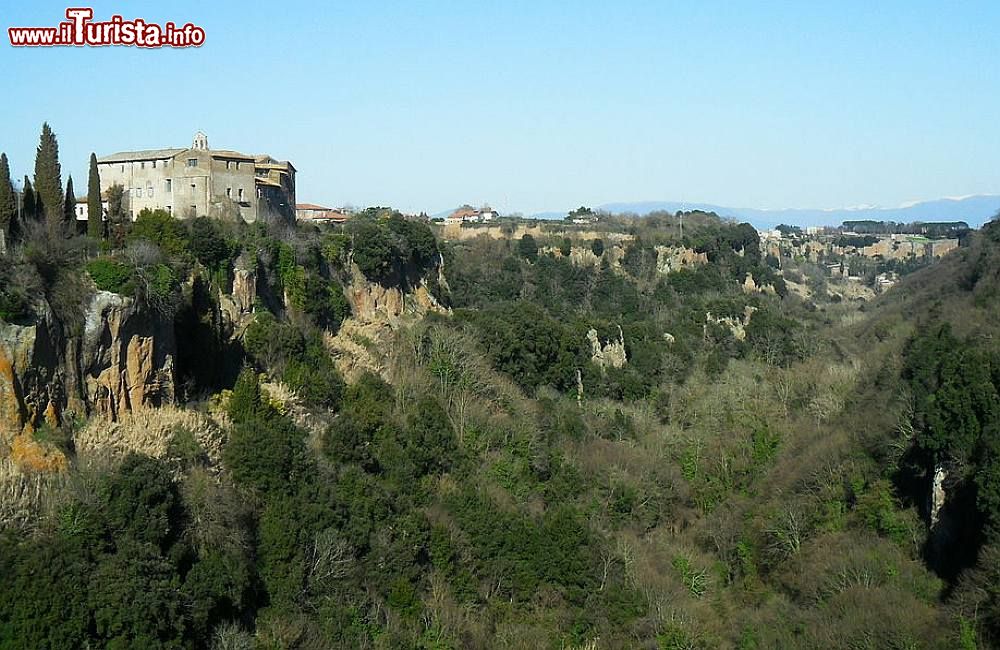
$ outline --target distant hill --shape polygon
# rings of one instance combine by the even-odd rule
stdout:
[[[759,228],[771,228],[782,223],[804,226],[823,225],[836,226],[846,220],[884,220],[900,222],[927,221],[966,221],[976,229],[1000,212],[1000,195],[977,195],[960,198],[947,198],[915,203],[895,208],[871,207],[832,209],[794,209],[764,210],[748,208],[735,208],[703,203],[663,201],[611,203],[599,206],[602,210],[614,213],[632,213],[643,215],[656,211],[701,210],[714,212],[722,216],[747,221]]]

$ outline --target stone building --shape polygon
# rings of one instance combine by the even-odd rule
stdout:
[[[98,158],[98,166],[102,193],[115,183],[124,187],[129,211],[133,220],[143,208],[164,209],[180,218],[206,215],[219,218],[241,218],[245,221],[294,219],[295,198],[295,169],[290,162],[277,160],[267,155],[253,156],[230,150],[211,150],[205,133],[197,132],[191,147],[121,152]]]

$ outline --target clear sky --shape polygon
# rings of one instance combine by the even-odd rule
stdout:
[[[6,151],[18,176],[30,172],[41,123],[46,119],[58,134],[64,173],[72,172],[78,189],[85,186],[87,157],[121,150],[188,146],[196,129],[207,132],[211,146],[290,159],[299,170],[298,201],[331,204],[386,205],[435,213],[468,201],[526,213],[616,201],[681,200],[758,208],[894,205],[913,200],[1000,191],[1000,2],[852,1],[829,2],[651,1],[342,2],[93,2],[96,20],[116,14],[158,22],[194,23],[206,29],[206,45],[196,49],[81,48],[13,49],[3,33],[0,150]],[[2,26],[54,25],[63,19],[66,4],[3,1]]]

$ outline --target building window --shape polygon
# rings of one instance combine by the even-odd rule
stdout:
[[[146,193],[148,198],[152,198],[154,193],[154,187],[152,182],[151,181],[147,181]]]
[[[165,191],[168,193],[172,192],[172,179],[166,179],[165,182]]]
[[[191,193],[192,195],[196,193],[196,186],[193,182],[190,186]]]
[[[196,158],[189,158],[187,161],[187,166],[190,167],[197,167],[198,165],[198,159]]]
[[[227,198],[231,198],[232,193],[232,189],[231,187],[227,187],[226,190],[226,196]]]
[[[140,169],[145,169],[145,163],[146,162],[142,161],[140,163]]]
[[[238,160],[236,163],[236,169],[239,170],[240,168],[240,163]]]
[[[168,213],[168,214],[172,214],[172,206],[170,205],[166,205],[166,209]]]
[[[243,188],[239,188],[238,191],[238,198],[239,202],[243,202],[244,198],[244,192]]]
[[[122,164],[121,167],[121,172],[124,173],[124,164]]]
[[[152,168],[155,169],[156,169],[157,165],[157,161],[155,160],[153,160],[152,163]]]
[[[191,205],[190,207],[190,211],[194,217],[195,214],[196,216],[197,209],[196,205]]]

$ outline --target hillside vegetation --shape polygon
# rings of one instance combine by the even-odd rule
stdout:
[[[12,446],[0,466],[0,648],[227,648],[988,648],[1000,645],[1000,363],[994,338],[1000,280],[1000,227],[990,223],[962,250],[912,274],[873,303],[810,301],[786,290],[782,277],[763,259],[755,230],[702,214],[686,220],[683,239],[671,215],[615,222],[619,237],[580,240],[569,230],[540,238],[437,240],[427,225],[375,207],[333,230],[175,220],[162,213],[144,213],[118,243],[25,232],[0,263],[0,321],[9,326],[30,324],[42,297],[68,326],[81,318],[82,297],[99,290],[128,295],[173,323],[177,341],[178,405],[123,415],[117,423],[88,413],[31,431],[32,442],[68,459],[64,472],[32,472],[19,465]],[[402,314],[372,340],[357,333],[359,295],[412,294],[419,286],[431,295],[436,309]],[[220,317],[239,271],[255,276],[255,306],[237,323]],[[333,339],[348,337],[367,356],[368,370],[346,382],[331,352]]]

